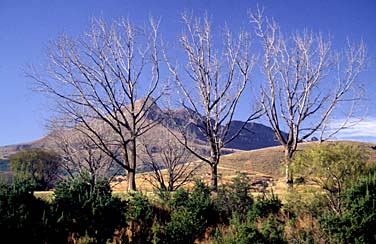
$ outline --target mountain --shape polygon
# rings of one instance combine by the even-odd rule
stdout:
[[[192,115],[193,111],[188,111],[185,109],[181,108],[173,110],[164,110],[159,107],[154,100],[150,99],[148,105],[149,109],[146,118],[151,121],[163,119],[163,125],[158,125],[148,132],[148,136],[155,137],[162,130],[168,133],[167,128],[171,131],[178,132],[180,126],[184,125],[186,130],[190,130],[190,135],[193,139],[192,140],[199,147],[205,147],[206,143],[206,139],[199,130],[197,126],[200,120],[199,114],[194,114]],[[235,140],[228,144],[223,153],[226,154],[239,150],[247,150],[263,148],[279,145],[279,143],[276,139],[273,131],[270,127],[257,123],[251,122],[246,124],[244,128]],[[0,147],[0,156],[6,159],[12,154],[24,149],[37,148],[52,148],[54,143],[51,135],[47,135],[34,141]],[[240,121],[233,121],[230,128],[227,138],[231,138],[243,126],[244,122]],[[136,102],[136,107],[141,107],[142,101]]]
[[[269,127],[262,124],[253,122],[249,122],[244,126],[244,122],[235,120],[231,124],[227,137],[227,139],[232,138],[235,134],[239,132],[240,128],[244,127],[239,134],[236,138],[226,145],[226,149],[247,150],[257,149],[262,148],[280,145],[280,144],[276,138],[273,130]],[[176,126],[177,127],[185,125],[187,130],[189,130],[192,136],[196,139],[200,140],[202,144],[206,144],[206,139],[202,133],[199,130],[197,126],[200,120],[199,117],[201,115],[195,114],[193,110],[188,111],[185,109],[181,108],[175,110],[169,111],[169,118],[164,118],[164,125],[173,131],[177,130]]]
[[[229,148],[233,148],[243,150],[251,150],[280,145],[280,144],[276,138],[274,132],[271,128],[259,123],[249,122],[245,126],[238,136],[226,146]],[[233,121],[230,127],[229,138],[233,135],[238,132],[239,128],[243,127],[244,122],[238,121]]]
[[[2,146],[0,148],[0,158],[7,159],[10,155],[22,150],[28,149],[41,148],[51,148],[53,143],[52,138],[48,135],[45,136],[40,138],[33,141],[22,143],[10,145]]]

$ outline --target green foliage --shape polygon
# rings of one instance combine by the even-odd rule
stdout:
[[[263,222],[260,228],[260,232],[262,233],[264,239],[264,243],[277,244],[287,243],[284,238],[284,223],[274,216],[276,215],[269,215]]]
[[[368,174],[362,176],[350,187],[345,191],[342,197],[344,210],[341,215],[330,213],[323,216],[320,220],[323,230],[325,230],[331,240],[344,243],[376,243],[376,167],[373,167]]]
[[[317,189],[312,189],[302,185],[289,190],[289,191],[285,196],[285,202],[283,206],[283,213],[288,217],[286,220],[286,231],[285,236],[289,243],[322,243],[322,237],[323,235],[316,218],[322,215],[324,207],[323,194],[316,194]]]
[[[234,211],[227,231],[222,233],[217,233],[215,240],[215,243],[227,244],[238,243],[286,243],[283,236],[284,234],[284,223],[278,220],[276,216],[279,212],[282,206],[280,199],[272,192],[269,196],[265,194],[256,199],[256,200],[244,217],[243,213]]]
[[[147,197],[141,193],[137,192],[131,192],[128,204],[127,219],[129,222],[129,228],[131,232],[130,238],[132,243],[152,243],[152,228],[154,217],[153,205],[152,205]]]
[[[176,209],[187,205],[190,197],[190,193],[185,189],[181,188],[174,192],[172,197],[168,199],[168,204],[170,209]]]
[[[245,244],[252,243],[256,244],[260,243],[264,243],[264,239],[262,234],[256,227],[254,221],[244,220],[236,213],[231,219],[229,229],[225,232],[218,232],[214,240],[214,244]]]
[[[324,208],[323,202],[326,201],[322,198],[326,197],[323,194],[317,193],[317,189],[308,188],[305,186],[300,187],[294,187],[294,189],[290,189],[285,195],[285,200],[286,202],[283,207],[285,212],[287,212],[290,218],[294,218],[305,215],[310,215],[317,216],[322,213],[322,209]]]
[[[277,214],[280,210],[282,206],[281,200],[279,199],[277,195],[275,195],[273,191],[269,194],[265,194],[264,192],[261,196],[259,196],[252,207],[248,213],[249,218],[266,217],[267,217],[271,214]]]
[[[305,178],[310,180],[319,186],[324,190],[326,195],[329,200],[328,203],[330,208],[337,213],[341,211],[341,203],[339,197],[343,191],[348,186],[356,179],[358,175],[362,173],[365,168],[365,164],[367,159],[367,154],[365,150],[356,145],[341,143],[337,143],[335,144],[321,144],[298,155],[294,161],[294,170]]]
[[[48,205],[44,202],[34,197],[32,190],[33,186],[26,182],[16,181],[11,185],[0,185],[0,235],[3,240],[10,240],[14,243],[44,243],[45,237],[47,230],[44,225],[44,217],[48,212]]]
[[[34,182],[36,186],[36,190],[47,190],[53,187],[56,182],[59,171],[59,165],[61,160],[59,155],[54,152],[40,149],[29,149],[20,151],[14,154],[10,158],[10,166],[16,177],[23,181],[28,180]]]
[[[229,228],[226,232],[218,233],[215,238],[214,243],[219,244],[232,244],[265,243],[273,243],[277,244],[282,243],[287,243],[284,238],[284,225],[279,221],[272,215],[267,218],[257,227],[256,222],[253,220],[248,219],[244,222],[237,213],[231,220]]]
[[[211,218],[208,217],[212,217],[213,206],[211,198],[211,191],[209,187],[204,183],[201,181],[196,181],[193,190],[190,194],[189,198],[185,205],[185,207],[195,214],[195,216],[204,218],[205,222]],[[183,204],[182,207],[184,206]]]
[[[55,236],[64,241],[64,236],[68,236],[68,234],[73,234],[78,237],[84,237],[86,236],[90,238],[90,243],[104,243],[113,236],[115,230],[126,226],[126,220],[124,214],[126,211],[126,203],[117,198],[112,196],[109,183],[105,181],[98,182],[94,187],[87,182],[79,180],[70,180],[72,181],[60,182],[55,189],[55,197],[52,203],[53,215],[51,223],[51,230],[55,230]],[[57,242],[55,239],[53,242]]]
[[[209,225],[211,219],[215,216],[213,204],[210,197],[210,188],[200,181],[196,181],[195,187],[192,192],[182,189],[177,190],[169,202],[169,206],[171,210],[171,214],[170,219],[162,229],[161,227],[157,236],[161,243],[194,243],[195,239],[200,239]]]
[[[249,192],[249,179],[242,173],[230,183],[220,188],[218,194],[213,196],[209,187],[199,180],[191,191],[182,188],[175,192],[163,194],[162,201],[157,203],[140,192],[128,193],[125,202],[113,196],[108,182],[100,181],[94,185],[82,179],[60,182],[55,189],[52,201],[42,201],[33,195],[34,181],[19,181],[18,177],[12,185],[0,185],[0,233],[3,238],[8,238],[17,243],[105,243],[111,241],[115,235],[121,243],[159,243],[163,244],[176,243],[194,243],[210,235],[215,243],[296,243],[376,243],[376,166],[353,179],[343,184],[345,188],[340,196],[342,205],[341,212],[328,211],[320,197],[309,191],[302,191],[303,185],[292,190],[286,197],[287,204],[282,205],[281,200],[273,192],[261,195],[253,199]],[[214,236],[211,231],[217,230]]]
[[[206,220],[199,216],[195,215],[190,209],[186,208],[180,208],[177,210],[172,212],[170,222],[168,222],[165,228],[165,240],[162,242],[169,243],[193,243],[202,230],[205,225]]]
[[[227,222],[226,220],[231,218],[233,214],[238,214],[244,217],[252,207],[253,202],[253,196],[249,193],[250,187],[250,181],[248,177],[244,174],[240,173],[233,179],[231,183],[222,185],[219,189],[217,196],[215,200],[215,205],[223,221]]]

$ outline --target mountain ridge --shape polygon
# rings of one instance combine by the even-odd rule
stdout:
[[[168,130],[178,132],[178,126],[184,125],[190,130],[195,141],[200,145],[206,145],[206,139],[198,129],[197,126],[199,122],[199,114],[189,115],[190,112],[183,108],[169,109],[161,109],[153,98],[150,98],[149,104],[145,107],[149,108],[146,118],[151,121],[155,121],[162,118],[164,122],[160,124],[159,130]],[[248,122],[238,136],[224,148],[224,154],[239,150],[249,150],[280,145],[280,144],[276,139],[273,130],[269,127],[260,123],[254,122]],[[50,132],[47,135],[28,142],[0,146],[0,157],[7,159],[12,154],[24,149],[41,148],[53,149],[53,139]],[[239,120],[234,120],[231,124],[227,138],[231,138],[244,124],[244,122]],[[135,103],[141,108],[142,101],[141,99]],[[153,136],[154,127],[149,134],[149,135]]]

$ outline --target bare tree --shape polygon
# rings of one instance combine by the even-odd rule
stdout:
[[[54,145],[59,152],[62,158],[62,167],[70,178],[75,178],[79,177],[83,179],[88,179],[93,186],[98,182],[96,181],[107,178],[111,181],[114,176],[120,173],[118,165],[113,163],[113,159],[97,147],[89,138],[73,128],[72,129],[60,128],[55,126],[50,134],[53,137]]]
[[[250,13],[250,20],[254,24],[256,34],[261,40],[263,51],[263,69],[266,81],[261,87],[262,98],[261,103],[265,113],[280,143],[284,146],[286,166],[286,183],[292,183],[292,175],[289,169],[292,157],[297,149],[297,144],[319,131],[323,141],[325,135],[332,136],[351,124],[351,117],[354,113],[354,103],[360,101],[361,95],[357,92],[359,75],[364,69],[366,61],[365,47],[363,43],[357,46],[349,44],[345,52],[334,52],[330,40],[326,40],[321,34],[317,34],[307,31],[294,33],[288,36],[283,36],[276,22],[263,16],[263,11],[259,9],[256,13]],[[334,130],[324,133],[327,129],[328,122],[334,115],[336,110],[340,109],[345,111],[349,108],[345,114],[345,121]]]
[[[185,26],[185,31],[181,37],[180,42],[186,58],[185,74],[180,73],[177,66],[168,62],[170,70],[182,95],[181,103],[186,110],[188,115],[194,120],[199,122],[193,123],[206,139],[210,153],[210,157],[190,147],[188,143],[189,139],[185,133],[190,130],[182,129],[183,139],[178,139],[185,145],[188,150],[201,160],[209,165],[211,169],[211,185],[213,190],[217,191],[218,179],[217,167],[220,161],[221,154],[221,150],[239,134],[241,129],[236,133],[229,137],[229,131],[239,99],[250,80],[250,74],[255,62],[255,57],[250,54],[250,42],[248,33],[242,31],[234,38],[229,30],[224,30],[222,49],[217,48],[217,44],[214,38],[211,24],[207,16],[202,20],[193,17],[186,13],[182,15]],[[244,124],[260,116],[259,109],[249,116]]]
[[[147,135],[143,143],[143,150],[145,157],[144,161],[146,165],[149,165],[152,171],[144,178],[157,189],[163,191],[174,191],[191,181],[200,164],[193,164],[193,155],[187,150],[185,146],[178,142],[176,138],[165,129],[158,130],[160,131],[155,130],[152,137]]]
[[[136,190],[135,180],[137,148],[137,138],[152,128],[158,122],[154,120],[148,120],[148,111],[162,95],[158,90],[160,79],[160,55],[162,49],[158,32],[159,23],[150,18],[149,25],[143,29],[136,28],[129,20],[121,19],[107,25],[103,19],[94,19],[88,32],[78,38],[70,38],[65,35],[53,42],[47,54],[47,63],[42,71],[36,71],[33,67],[28,73],[36,82],[39,90],[48,94],[54,99],[57,112],[70,121],[66,124],[84,134],[90,141],[127,171],[128,190]]]

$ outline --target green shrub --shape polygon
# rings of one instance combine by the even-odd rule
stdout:
[[[180,208],[172,212],[171,219],[167,224],[165,229],[166,231],[165,235],[167,243],[193,243],[205,226],[206,220],[202,217],[198,216],[188,208]]]
[[[26,149],[18,152],[10,156],[10,166],[16,178],[17,178],[23,181],[31,181],[35,184],[36,190],[48,190],[52,188],[57,181],[60,169],[61,157],[56,153],[52,151],[45,150],[39,149]]]
[[[89,237],[89,243],[104,243],[113,236],[115,230],[120,229],[126,226],[126,220],[124,214],[126,211],[126,203],[118,198],[112,196],[112,194],[109,183],[105,181],[98,182],[95,186],[90,185],[89,183],[81,180],[73,180],[62,182],[57,185],[54,195],[55,195],[52,205],[53,221],[51,224],[51,229],[55,236],[53,242],[62,241],[70,235],[78,238]]]
[[[257,218],[258,217],[267,217],[271,214],[277,214],[280,210],[282,206],[281,200],[279,199],[277,195],[274,194],[274,192],[272,192],[268,194],[264,193],[258,197],[252,207],[248,213],[248,218],[253,219]]]
[[[35,187],[26,182],[15,181],[12,185],[0,185],[0,235],[3,240],[9,240],[13,243],[44,243],[45,239],[46,231],[44,220],[46,215],[48,217],[48,207],[47,203],[34,197],[32,190]]]
[[[316,147],[308,149],[297,155],[293,163],[295,171],[307,180],[309,180],[321,188],[327,200],[328,207],[334,212],[339,213],[342,211],[342,203],[340,197],[345,189],[365,170],[366,162],[368,158],[367,152],[362,148],[355,145],[344,143],[336,143],[334,144],[320,144]]]
[[[251,206],[247,213],[245,214],[239,211],[234,211],[229,223],[228,229],[220,233],[217,231],[214,242],[219,244],[246,243],[287,243],[284,239],[284,223],[276,217],[282,206],[280,199],[272,192],[270,195],[265,194],[257,198]]]
[[[240,216],[245,216],[252,207],[253,202],[253,198],[251,194],[249,194],[250,186],[249,182],[250,182],[249,178],[244,174],[239,173],[234,179],[233,178],[231,183],[223,185],[219,188],[217,196],[215,200],[215,204],[216,208],[220,215],[222,222],[228,223],[228,221],[234,214],[238,214]]]
[[[152,242],[153,235],[152,228],[154,217],[154,207],[146,196],[139,192],[131,192],[130,195],[128,204],[127,219],[129,222],[129,228],[131,232],[131,236],[129,237],[132,243],[137,243],[144,244]]]
[[[213,204],[210,197],[210,188],[200,181],[196,181],[195,187],[192,192],[182,189],[177,190],[170,200],[169,203],[171,214],[170,219],[165,226],[160,228],[157,237],[160,241],[160,243],[193,243],[197,239],[201,239],[207,228],[211,223],[210,220],[215,214]]]
[[[285,196],[286,203],[283,206],[283,212],[286,217],[286,229],[285,236],[289,243],[295,244],[296,243],[324,243],[323,235],[318,222],[317,217],[322,215],[324,212],[325,206],[323,198],[325,197],[323,194],[317,193],[317,189],[311,188],[306,189],[308,186],[300,186],[290,190]]]
[[[275,215],[269,215],[262,223],[260,227],[260,232],[262,233],[264,240],[265,243],[276,244],[283,243],[287,243],[284,238],[284,223],[278,219]]]
[[[329,239],[336,242],[349,243],[376,243],[376,167],[373,167],[369,172],[369,173],[362,176],[350,187],[346,190],[342,196],[343,206],[344,210],[340,215],[329,212],[320,219],[320,223],[323,229],[327,234]]]
[[[213,242],[216,244],[233,244],[264,243],[264,239],[262,233],[257,229],[255,224],[253,220],[249,221],[248,219],[244,220],[239,214],[234,214],[230,221],[229,228],[225,231],[217,232]]]
[[[284,238],[284,226],[275,216],[271,215],[263,220],[262,223],[257,223],[253,220],[248,219],[244,222],[236,213],[230,221],[229,229],[225,232],[219,233],[215,236],[214,243],[219,244],[238,244],[261,243],[276,244],[283,243],[287,243]]]
[[[171,197],[167,199],[168,203],[168,207],[171,209],[176,209],[180,207],[187,207],[190,197],[190,193],[185,189],[181,188],[177,190],[176,190]]]
[[[290,189],[285,195],[285,199],[286,203],[283,206],[284,211],[287,213],[290,218],[298,218],[299,216],[310,215],[316,217],[322,214],[325,207],[325,196],[319,191],[318,193],[317,188],[312,188],[305,186],[300,187],[294,187],[294,189]]]

